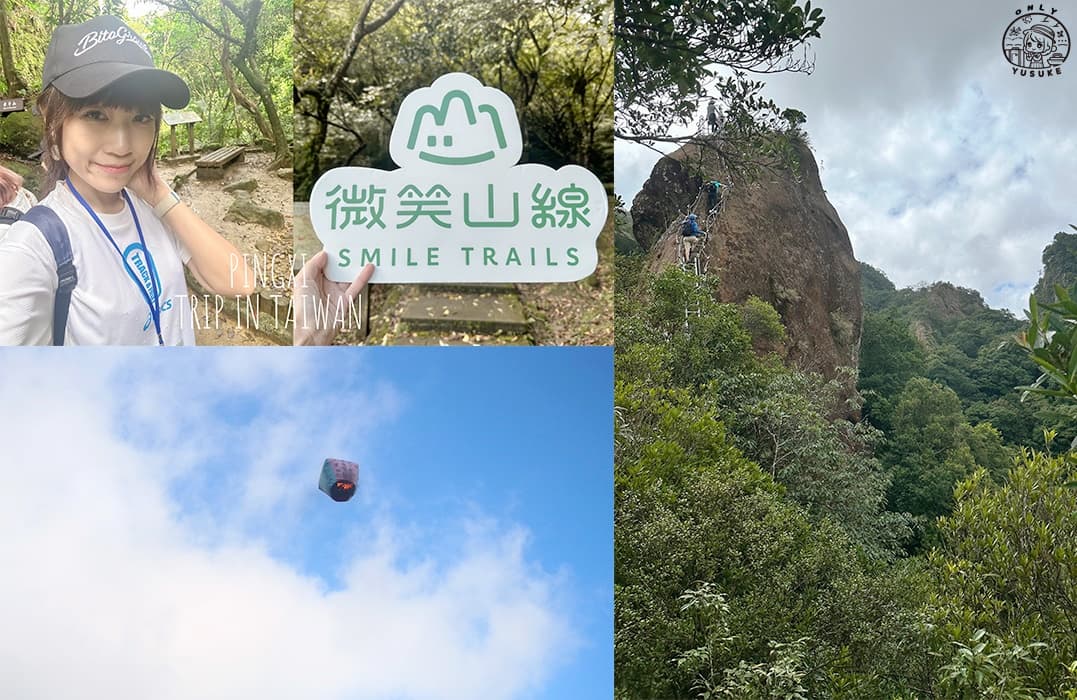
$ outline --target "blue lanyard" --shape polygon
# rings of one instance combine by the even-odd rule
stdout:
[[[148,305],[155,327],[159,345],[164,346],[160,320],[160,302],[155,273],[156,267],[146,244],[141,226],[133,205],[125,189],[120,191],[132,215],[141,246],[145,254],[153,294],[151,298],[144,285],[132,276],[132,281],[138,286],[140,293]],[[104,234],[119,256],[126,271],[129,271],[129,266],[122,252],[107,228],[98,216],[69,180],[65,182],[78,201],[88,213]]]

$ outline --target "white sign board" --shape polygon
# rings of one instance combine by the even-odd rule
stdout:
[[[462,282],[567,282],[581,279],[592,273],[598,263],[596,241],[607,216],[607,198],[601,182],[589,171],[573,164],[556,170],[540,164],[517,164],[522,152],[522,136],[513,103],[507,95],[461,72],[440,76],[430,87],[413,91],[403,101],[390,138],[390,156],[401,168],[391,171],[353,167],[330,169],[315,183],[310,200],[310,217],[314,230],[331,257],[325,273],[333,281],[351,281],[367,262],[377,265],[373,282],[392,283]]]

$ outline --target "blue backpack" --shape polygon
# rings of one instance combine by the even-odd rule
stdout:
[[[53,346],[64,346],[66,326],[72,293],[77,284],[77,272],[73,262],[73,255],[68,232],[65,225],[51,208],[44,206],[34,206],[17,219],[29,222],[39,229],[45,237],[53,253],[57,268],[58,282],[53,313]]]

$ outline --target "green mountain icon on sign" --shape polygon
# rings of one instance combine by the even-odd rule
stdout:
[[[453,134],[450,129],[486,130],[499,150],[507,149],[507,145],[500,116],[495,107],[486,103],[475,107],[469,94],[461,89],[446,92],[439,106],[429,104],[421,106],[416,110],[407,143],[408,150],[416,150],[425,123],[431,127],[423,146],[418,150],[420,160],[441,165],[472,165],[492,160],[497,155],[493,149],[472,153],[458,153],[455,144],[463,143],[489,142],[489,139],[461,138],[466,134]],[[450,112],[454,107],[463,113],[464,120],[449,120]]]

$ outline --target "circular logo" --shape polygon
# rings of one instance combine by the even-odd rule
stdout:
[[[1070,35],[1064,25],[1051,15],[1039,12],[1032,12],[1020,16],[1010,23],[1003,36],[1003,52],[1008,62],[1015,67],[1032,70],[1050,70],[1061,66],[1068,57],[1070,50]]]

